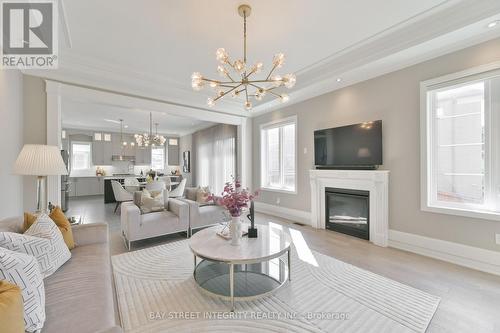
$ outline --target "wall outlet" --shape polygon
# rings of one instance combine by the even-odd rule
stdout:
[[[495,237],[497,246],[498,245],[500,245],[500,234],[496,234]]]
[[[279,205],[280,205],[280,197],[277,197],[276,200],[276,204]]]

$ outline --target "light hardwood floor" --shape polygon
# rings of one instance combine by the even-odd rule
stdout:
[[[305,226],[301,226],[277,217],[257,214],[257,223],[278,223],[288,228],[299,230],[311,249],[427,292],[441,297],[441,302],[427,332],[500,332],[500,277],[411,253],[391,248],[382,248],[363,240],[330,231],[318,230]],[[104,205],[102,197],[84,197],[79,199],[72,198],[68,215],[82,215],[85,223],[98,222],[105,222],[109,224],[110,232],[110,247],[112,255],[127,252],[120,234],[120,216],[113,214],[114,204]],[[184,233],[134,243],[133,250],[154,246],[186,238]]]

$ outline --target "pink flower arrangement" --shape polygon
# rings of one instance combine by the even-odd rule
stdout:
[[[243,188],[240,181],[237,179],[233,178],[233,181],[226,183],[224,187],[223,191],[220,197],[212,194],[208,197],[208,200],[213,200],[217,205],[225,207],[228,210],[232,217],[238,217],[249,207],[248,203],[254,199],[258,194],[258,192],[251,193],[248,188]]]

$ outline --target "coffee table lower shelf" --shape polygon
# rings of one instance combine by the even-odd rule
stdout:
[[[195,268],[193,274],[195,280],[200,289],[211,296],[218,297],[224,300],[231,302],[231,311],[234,311],[234,302],[252,300],[269,295],[277,290],[290,280],[290,250],[288,250],[286,261],[284,256],[275,258],[267,261],[241,264],[237,263],[214,261],[194,255]],[[197,258],[201,259],[199,262]]]

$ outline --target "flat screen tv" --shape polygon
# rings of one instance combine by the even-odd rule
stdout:
[[[314,133],[315,162],[316,168],[347,169],[375,169],[382,164],[382,120],[377,120],[351,125],[327,129],[317,130]]]

